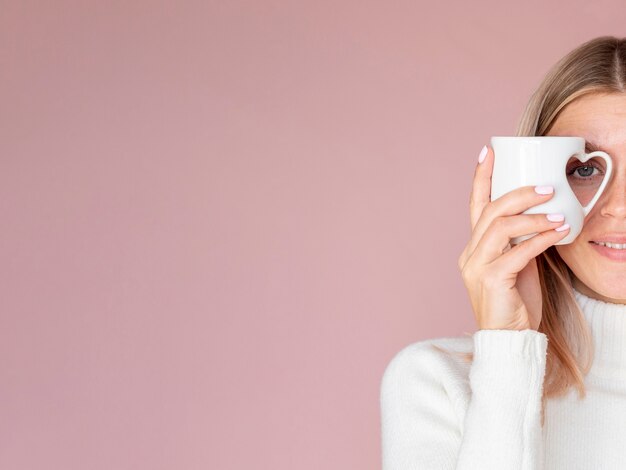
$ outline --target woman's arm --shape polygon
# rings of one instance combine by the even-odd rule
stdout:
[[[449,383],[462,378],[439,366],[438,353],[426,347],[407,348],[396,355],[386,368],[381,385],[382,470],[420,470],[424,469],[477,470],[541,470],[543,456],[543,448],[541,424],[541,399],[547,347],[547,338],[545,334],[529,329],[525,330],[479,330],[473,335],[474,347],[474,359],[469,372],[470,397],[464,415],[457,410],[458,400]]]

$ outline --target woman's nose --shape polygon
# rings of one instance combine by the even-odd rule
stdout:
[[[620,172],[619,174],[614,173],[605,190],[598,200],[601,215],[605,216],[609,216],[626,219],[626,172]]]

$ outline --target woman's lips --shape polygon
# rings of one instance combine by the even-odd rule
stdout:
[[[610,248],[605,246],[599,245],[593,242],[589,242],[594,250],[601,255],[613,261],[622,262],[626,262],[626,249],[621,249]]]

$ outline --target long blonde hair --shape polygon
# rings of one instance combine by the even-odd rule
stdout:
[[[543,385],[541,423],[544,424],[546,402],[548,398],[565,395],[571,388],[577,388],[580,400],[586,396],[584,380],[593,360],[593,341],[589,327],[575,298],[572,286],[572,272],[559,255],[555,247],[551,246],[536,258],[543,301],[542,317],[538,330],[548,337],[548,348],[546,362],[546,372]],[[612,36],[601,36],[585,42],[562,58],[551,68],[533,94],[519,120],[516,135],[521,136],[539,136],[547,134],[563,108],[577,98],[590,93],[621,93],[626,91],[626,40]],[[474,354],[468,353],[463,356],[471,361]]]

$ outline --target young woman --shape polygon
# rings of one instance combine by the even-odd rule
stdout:
[[[572,244],[554,245],[569,233],[567,221],[550,221],[545,214],[521,214],[527,209],[551,198],[555,194],[524,186],[490,202],[490,181],[494,155],[491,148],[483,147],[475,172],[470,203],[471,238],[457,261],[479,329],[470,337],[432,339],[410,344],[395,355],[386,368],[381,385],[382,462],[384,470],[454,469],[459,470],[626,469],[626,246],[626,39],[602,36],[581,45],[557,62],[533,95],[520,120],[516,135],[584,136],[588,151],[600,149],[611,155],[614,165],[612,178],[586,220],[582,231]],[[594,194],[604,175],[603,159],[592,159],[584,164],[573,158],[567,165],[568,181],[581,202]],[[508,242],[514,237],[536,232],[540,234],[512,247]]]

